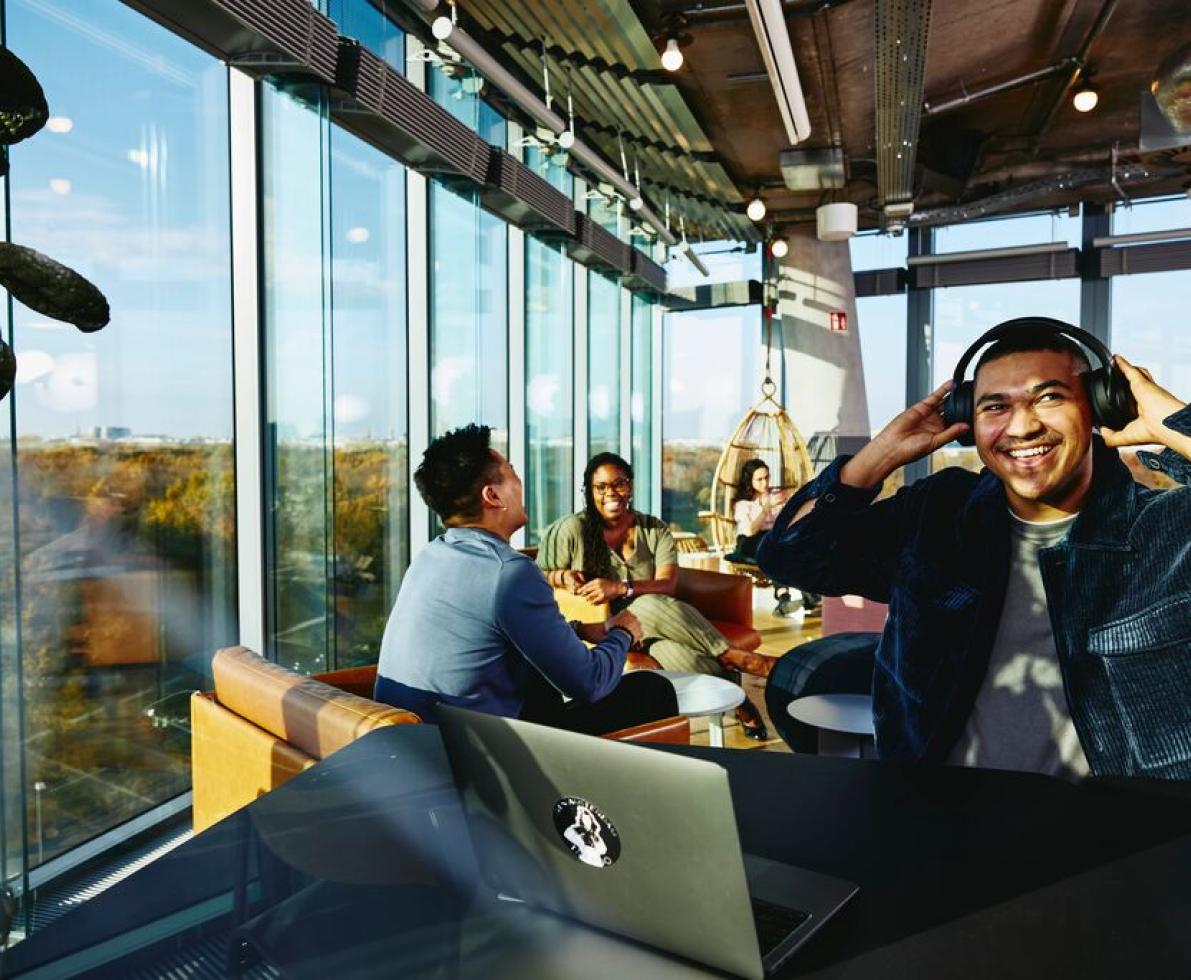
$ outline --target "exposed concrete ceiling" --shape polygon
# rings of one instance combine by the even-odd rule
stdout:
[[[1191,174],[1191,147],[1143,154],[1138,150],[1140,103],[1161,60],[1191,39],[1191,1],[1181,0],[884,0],[930,7],[923,90],[926,102],[936,106],[1043,69],[1054,69],[1045,78],[935,114],[923,113],[911,181],[916,218],[955,215],[943,209],[989,197],[998,212],[1062,207],[1080,200],[1107,201],[1119,198],[1110,181],[1114,144],[1126,194],[1139,197],[1178,192]],[[753,238],[757,230],[743,216],[744,201],[759,189],[767,201],[772,224],[813,220],[814,208],[828,198],[823,191],[791,191],[784,183],[778,161],[787,139],[745,5],[734,0],[459,0],[460,17],[494,54],[535,89],[542,90],[542,49],[545,42],[556,108],[570,85],[580,133],[619,167],[621,144],[654,209],[683,216],[693,235]],[[836,197],[859,205],[863,227],[879,222],[875,67],[877,63],[875,0],[782,0],[813,132],[799,149],[842,148],[849,178]],[[1101,102],[1091,114],[1074,111],[1069,91],[1076,59],[1084,50]],[[673,75],[660,69],[663,27],[676,15],[685,19],[685,65]]]
[[[1099,166],[1104,171],[1102,182],[1035,195],[1010,206],[1016,210],[1058,207],[1080,200],[1109,201],[1117,197],[1109,181],[1112,146],[1118,144],[1120,162],[1160,175],[1123,184],[1131,196],[1178,192],[1191,171],[1191,147],[1143,155],[1138,152],[1140,101],[1163,57],[1191,40],[1191,4],[1185,0],[1121,0],[1086,57],[1101,99],[1093,113],[1076,113],[1066,92],[1071,69],[921,121],[915,205],[919,211],[1006,191],[1015,185]],[[658,31],[667,15],[685,14],[693,43],[685,49],[686,64],[674,77],[727,171],[742,192],[761,187],[773,216],[779,220],[806,220],[823,195],[787,191],[778,168],[778,154],[786,147],[783,127],[744,5],[736,0],[630,0],[647,30]],[[842,196],[860,205],[862,225],[877,223],[874,0],[798,0],[785,3],[788,27],[813,127],[806,149],[842,145],[848,159],[849,182]],[[1076,57],[1107,0],[934,0],[927,46],[925,96],[928,103],[948,100]]]

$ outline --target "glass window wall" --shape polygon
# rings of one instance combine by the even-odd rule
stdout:
[[[344,667],[375,663],[381,638],[408,561],[408,458],[405,203],[406,174],[402,165],[334,126],[331,130],[331,225],[333,362],[334,512],[332,584],[335,620],[335,666]]]
[[[747,411],[757,401],[765,367],[765,348],[762,342],[760,306],[666,314],[664,321],[662,485],[662,519],[684,530],[706,535],[707,529],[697,516],[709,506],[713,474],[725,444]]]
[[[16,388],[0,406],[14,426],[3,453],[0,548],[0,683],[3,687],[3,871],[8,880],[184,792],[189,786],[189,693],[209,686],[210,652],[237,639],[228,152],[227,70],[220,63],[122,4],[69,3],[64,0],[8,0],[5,43],[31,67],[45,90],[53,119],[40,133],[12,148],[7,193],[11,238],[71,266],[94,282],[108,298],[113,319],[102,332],[85,334],[12,301],[5,328],[20,361]]]
[[[474,421],[493,427],[493,447],[504,454],[508,451],[508,377],[507,298],[508,267],[507,226],[500,219],[481,210],[474,192],[457,192],[435,181],[430,186],[430,354],[431,360],[430,409],[432,437]],[[430,77],[430,90],[433,97],[490,142],[503,146],[506,125],[496,112],[467,89],[468,74],[456,79],[435,70]]]
[[[1111,280],[1111,348],[1134,363],[1150,370],[1156,382],[1182,399],[1191,398],[1191,337],[1185,328],[1186,312],[1191,306],[1191,269],[1152,274],[1115,276]],[[1191,227],[1191,202],[1184,195],[1176,199],[1139,204],[1128,210],[1118,209],[1113,214],[1113,234],[1132,234]],[[1136,462],[1135,451],[1125,451],[1123,455],[1138,479],[1147,484],[1170,486],[1163,478]]]
[[[906,370],[906,333],[907,299],[905,293],[887,296],[861,297],[856,298],[857,329],[860,344],[870,431],[874,435],[905,408]],[[905,267],[907,252],[907,238],[875,234],[853,236],[849,243],[853,271]]]
[[[264,198],[262,215],[266,389],[266,492],[270,505],[266,527],[269,654],[284,666],[307,674],[330,668],[333,635],[331,578],[332,568],[333,497],[330,417],[326,379],[330,360],[330,286],[325,229],[329,228],[329,131],[324,94],[317,86],[298,82],[280,87],[269,84],[260,86],[261,171]]]
[[[382,10],[383,5],[370,0],[328,0],[326,10],[328,17],[335,22],[341,35],[354,38],[400,73],[405,74],[405,34]]]
[[[305,673],[375,662],[383,628],[408,560],[404,169],[385,155],[328,123],[319,89],[303,85],[280,89],[268,84],[261,89],[262,170],[265,190],[264,225],[265,310],[270,520],[268,526],[271,654],[282,664]]]
[[[602,452],[620,453],[621,395],[621,289],[615,281],[593,271],[588,273],[588,437],[589,457]]]
[[[634,503],[639,510],[649,510],[654,499],[653,363],[653,320],[654,304],[645,296],[634,294],[632,298],[631,349],[632,378],[631,383],[631,462],[635,472]]]

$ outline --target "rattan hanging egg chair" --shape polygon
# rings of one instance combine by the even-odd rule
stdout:
[[[718,462],[713,477],[708,511],[699,515],[707,520],[711,537],[717,550],[728,553],[734,549],[736,541],[736,525],[734,514],[738,484],[744,464],[755,457],[763,460],[769,469],[771,487],[794,491],[810,480],[813,474],[812,464],[805,442],[790,417],[774,398],[777,386],[767,377],[762,385],[762,399],[749,410],[735,429]]]
[[[745,415],[734,431],[719,459],[713,476],[708,509],[699,515],[706,523],[715,548],[723,555],[732,571],[752,577],[760,587],[772,586],[754,562],[730,558],[736,546],[736,523],[734,515],[738,484],[744,464],[755,457],[763,460],[769,470],[772,488],[794,492],[813,477],[813,466],[804,440],[788,414],[775,399],[776,384],[767,376],[761,385],[762,397]],[[794,607],[789,591],[781,587],[776,587],[777,614],[786,616]]]

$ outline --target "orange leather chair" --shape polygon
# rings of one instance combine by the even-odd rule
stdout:
[[[761,635],[753,626],[753,582],[746,576],[679,567],[675,597],[699,610],[725,637],[731,646],[748,651],[755,651],[761,644]],[[602,622],[611,614],[607,604],[594,604],[562,589],[555,589],[555,596],[563,615],[569,620],[584,622]]]
[[[243,646],[218,650],[212,661],[215,691],[194,693],[191,700],[193,803],[193,826],[196,833],[258,798],[373,729],[388,725],[420,723],[417,714],[371,700],[376,666],[354,668],[307,677],[270,662]],[[624,741],[690,743],[689,719],[679,716],[606,735]]]

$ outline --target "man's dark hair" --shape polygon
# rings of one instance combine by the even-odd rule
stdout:
[[[1048,351],[1070,354],[1078,372],[1089,372],[1091,368],[1087,355],[1081,346],[1064,335],[1046,327],[1038,326],[1016,330],[994,342],[979,358],[972,377],[976,377],[982,367],[993,361],[1013,354],[1040,351]]]
[[[453,430],[432,441],[426,450],[414,476],[415,485],[423,500],[445,523],[452,518],[475,519],[482,510],[480,498],[483,486],[496,482],[499,466],[490,445],[491,427],[473,423]]]

